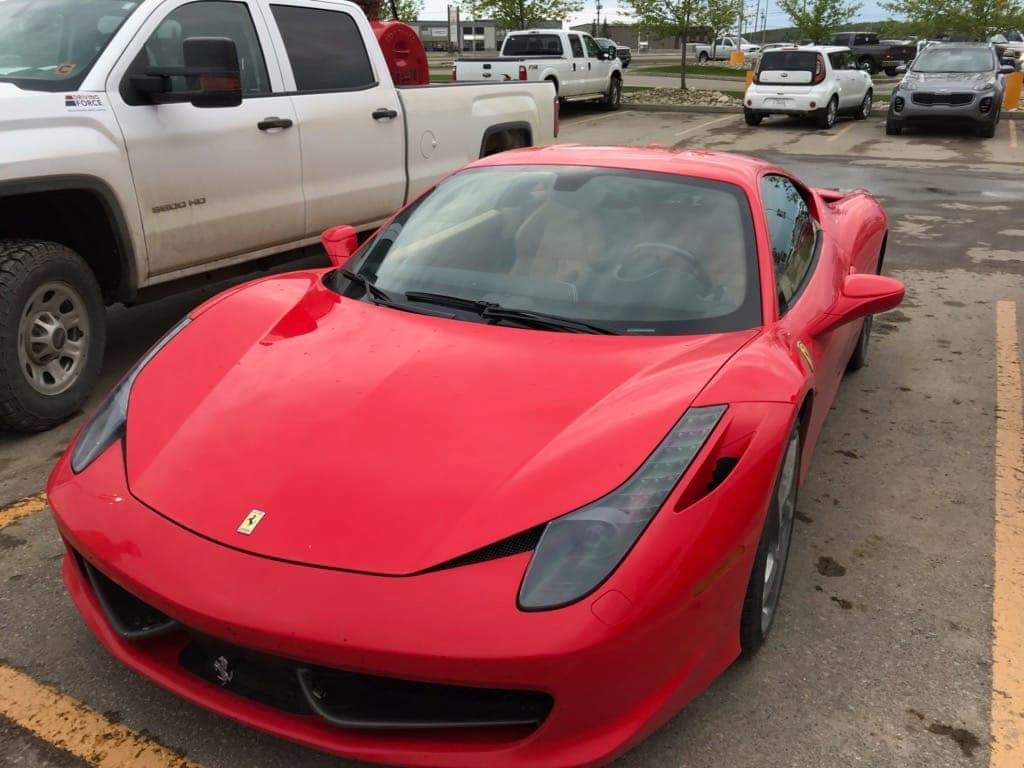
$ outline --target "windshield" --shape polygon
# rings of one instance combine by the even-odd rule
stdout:
[[[117,30],[140,3],[122,0],[0,0],[0,81],[13,82],[26,89],[57,91],[77,88]]]
[[[505,41],[502,55],[509,56],[561,56],[563,52],[561,41],[559,35],[549,34],[530,34],[526,35],[511,35]]]
[[[688,177],[576,166],[519,166],[468,170],[451,177],[406,210],[364,246],[349,268],[400,300],[409,292],[439,294],[568,318],[627,334],[671,334],[725,332],[760,325],[759,282],[750,208],[743,192],[737,186]],[[461,319],[486,323],[487,319],[468,312],[456,314]],[[346,295],[362,295],[350,282]]]
[[[912,71],[922,73],[977,73],[991,71],[995,65],[992,51],[987,48],[947,48],[931,47],[925,49],[912,64]]]

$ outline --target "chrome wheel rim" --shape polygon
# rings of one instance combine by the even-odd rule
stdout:
[[[797,483],[797,467],[799,455],[799,434],[794,430],[787,445],[777,486],[775,502],[777,511],[776,519],[768,522],[774,528],[768,531],[770,537],[766,556],[764,582],[762,593],[761,628],[763,635],[767,635],[773,623],[780,597],[783,578],[788,555],[795,510]]]
[[[90,337],[90,327],[85,303],[80,293],[67,283],[53,281],[40,285],[28,300],[21,315],[18,332],[18,351],[20,367],[25,378],[34,391],[47,396],[59,395],[74,385],[85,365]]]
[[[621,100],[621,84],[617,81],[613,81],[612,88],[612,105],[618,105]]]
[[[872,108],[872,98],[871,94],[866,94],[864,101],[862,105],[862,114],[865,118],[869,116]]]
[[[835,121],[837,112],[836,102],[834,100],[829,102],[827,109],[827,121],[829,126],[833,125]]]

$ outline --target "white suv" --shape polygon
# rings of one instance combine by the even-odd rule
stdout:
[[[858,68],[849,48],[833,46],[793,46],[764,52],[757,66],[752,84],[747,88],[744,99],[744,112],[747,125],[758,126],[763,118],[775,114],[815,118],[819,128],[831,128],[840,113],[850,114],[856,119],[863,119],[869,116],[872,107],[873,83],[869,74]]]

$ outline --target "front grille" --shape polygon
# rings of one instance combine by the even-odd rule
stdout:
[[[334,726],[355,729],[437,729],[514,727],[533,730],[545,720],[554,705],[551,695],[536,691],[485,688],[414,681],[316,666],[231,645],[192,630],[176,622],[111,581],[76,553],[76,558],[111,625],[124,637],[135,641],[178,630],[187,640],[177,659],[183,669],[205,681],[244,698],[293,715],[318,716]]]
[[[926,106],[937,105],[943,105],[958,106],[970,104],[973,99],[973,94],[969,93],[951,93],[945,94],[922,92],[915,92],[912,96],[913,103]]]

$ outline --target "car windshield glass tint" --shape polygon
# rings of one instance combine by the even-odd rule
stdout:
[[[934,48],[923,51],[913,65],[912,71],[923,73],[976,73],[989,71],[994,68],[994,60],[992,52],[986,48]]]
[[[817,54],[809,51],[770,51],[763,55],[760,67],[760,71],[801,71],[814,72],[817,60]]]
[[[737,186],[688,177],[585,167],[520,166],[473,169],[454,175],[394,219],[364,247],[350,269],[376,281],[376,285],[400,299],[407,293],[429,293],[556,315],[601,326],[619,333],[660,334],[719,332],[749,328],[761,324],[756,254],[749,203]],[[464,311],[458,319],[481,322],[487,319]]]
[[[140,3],[120,0],[1,0],[0,5],[0,81],[13,82],[26,89],[59,91],[77,88],[95,61],[124,21]]]
[[[503,52],[505,56],[562,56],[562,45],[558,35],[513,35],[506,40]]]

